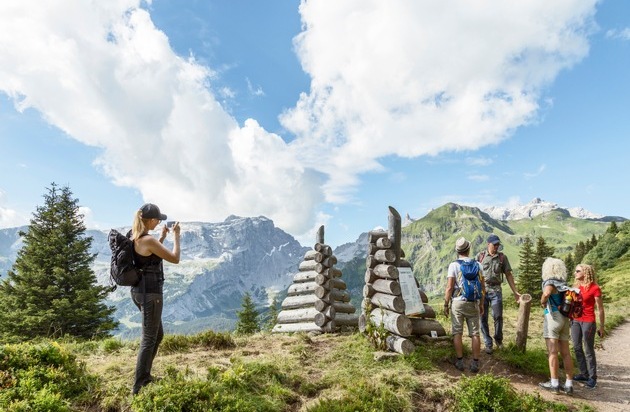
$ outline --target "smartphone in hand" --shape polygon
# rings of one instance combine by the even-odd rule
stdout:
[[[167,228],[169,228],[169,229],[173,227],[176,222],[174,221],[167,221],[166,224]]]

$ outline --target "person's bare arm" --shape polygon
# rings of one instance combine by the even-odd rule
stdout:
[[[553,285],[548,285],[544,287],[543,292],[541,298],[541,305],[544,309],[546,307],[548,300],[551,294],[553,293],[554,287]]]
[[[599,321],[599,325],[598,330],[600,337],[603,337],[605,333],[605,315],[604,310],[603,301],[601,296],[596,296],[595,298],[595,302],[598,312]]]
[[[173,249],[171,250],[167,249],[161,242],[156,239],[152,237],[148,237],[144,242],[143,246],[148,252],[152,253],[169,262],[175,264],[179,263],[180,257],[180,227],[178,222],[173,226],[172,231],[174,236],[173,243]]]
[[[448,277],[447,280],[447,284],[444,297],[444,312],[445,316],[448,316],[449,312],[450,303],[452,296],[454,288],[455,282],[455,278],[453,277]]]
[[[508,271],[506,274],[506,278],[509,285],[514,295],[516,302],[519,302],[521,296],[518,292],[515,283],[513,273],[512,271]]]

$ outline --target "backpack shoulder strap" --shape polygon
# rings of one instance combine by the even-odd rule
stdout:
[[[486,256],[486,252],[485,250],[481,252],[480,252],[477,257],[477,261],[481,263],[485,257]]]

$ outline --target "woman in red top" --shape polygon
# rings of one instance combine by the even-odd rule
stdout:
[[[592,266],[584,264],[578,264],[575,270],[575,282],[574,287],[579,288],[583,301],[583,312],[581,317],[573,319],[571,323],[571,334],[576,358],[580,373],[574,376],[574,380],[585,382],[586,387],[592,389],[596,387],[597,376],[596,357],[594,347],[595,335],[596,331],[602,338],[605,333],[604,327],[605,317],[601,290],[595,281],[595,273]],[[599,322],[599,327],[598,329],[595,314],[595,307],[597,307]]]

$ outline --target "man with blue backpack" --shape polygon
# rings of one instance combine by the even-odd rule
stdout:
[[[462,237],[456,240],[455,249],[459,258],[449,265],[447,276],[447,284],[445,295],[444,312],[445,316],[451,316],[452,332],[457,360],[455,364],[456,368],[462,372],[465,368],[463,357],[463,326],[465,321],[472,341],[473,359],[470,364],[470,371],[474,373],[479,372],[479,361],[481,344],[480,337],[480,317],[483,313],[485,289],[482,269],[477,261],[469,257],[471,243]]]

